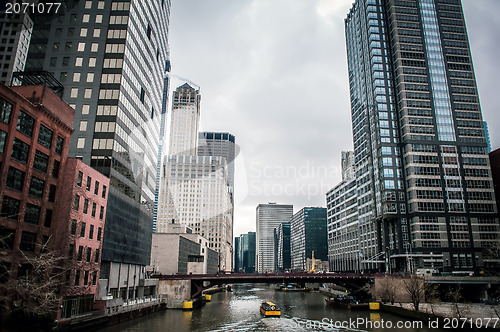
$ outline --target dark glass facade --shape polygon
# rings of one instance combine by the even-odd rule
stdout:
[[[61,81],[65,87],[63,97],[76,111],[73,126],[75,130],[70,143],[70,156],[78,158],[110,178],[109,197],[102,256],[102,260],[144,265],[149,263],[159,144],[163,107],[164,77],[168,67],[168,29],[170,10],[170,1],[157,0],[151,1],[69,1],[56,16],[35,15],[33,36],[28,55],[26,70],[47,70]]]
[[[276,265],[276,270],[279,272],[283,272],[289,270],[291,267],[291,257],[290,234],[290,223],[286,222],[279,225],[275,230],[275,239]]]
[[[327,261],[328,252],[327,239],[327,212],[326,208],[312,207],[305,207],[291,217],[290,224],[291,267],[294,271],[302,271],[306,269],[307,258],[312,259],[314,250],[314,258],[323,261]]]
[[[499,225],[481,113],[465,24],[460,0],[357,0],[345,21],[348,59],[358,202],[360,252],[364,256],[362,269],[404,271],[416,268],[433,268],[446,271],[457,270],[473,270],[497,264],[484,250],[498,241]]]

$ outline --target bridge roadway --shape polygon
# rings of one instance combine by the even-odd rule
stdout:
[[[206,289],[217,285],[241,283],[296,283],[300,284],[311,283],[334,283],[350,289],[359,289],[373,279],[375,275],[366,274],[344,273],[254,273],[250,274],[242,273],[238,273],[222,274],[201,274],[179,275],[154,275],[153,278],[158,278],[161,280],[191,280],[191,298],[198,296]]]
[[[191,299],[201,295],[202,291],[211,287],[224,284],[247,283],[296,283],[300,284],[311,283],[333,283],[344,287],[352,291],[361,288],[368,283],[372,283],[377,279],[387,277],[382,273],[367,274],[347,273],[304,273],[257,273],[247,274],[243,273],[215,274],[165,275],[155,275],[151,277],[162,280],[183,281],[191,280]],[[468,276],[426,276],[424,279],[426,283],[437,284],[487,285],[496,284],[500,284],[500,277]],[[407,278],[407,275],[401,274],[392,274],[391,278]]]

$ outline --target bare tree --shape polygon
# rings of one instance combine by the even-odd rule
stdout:
[[[392,304],[394,303],[396,294],[396,287],[394,281],[394,279],[387,277],[386,277],[382,279],[381,278],[378,289],[377,287],[375,291],[375,296],[379,298],[383,302],[389,302]]]
[[[61,283],[63,270],[61,268],[63,261],[59,255],[52,251],[47,250],[47,244],[43,244],[34,254],[19,251],[16,253],[11,252],[9,256],[11,258],[16,254],[20,260],[18,275],[12,275],[12,271],[7,271],[5,276],[6,282],[0,284],[0,305],[4,318],[15,320],[15,317],[27,317],[34,318],[35,322],[37,317],[44,317],[49,321],[58,308],[61,299],[59,293]],[[2,256],[6,256],[7,252],[3,252]],[[22,324],[27,322],[18,322]]]
[[[425,287],[424,280],[413,275],[408,279],[404,279],[403,282],[404,288],[410,297],[412,303],[414,307],[415,311],[419,312],[419,307],[420,303],[424,300],[425,292]]]

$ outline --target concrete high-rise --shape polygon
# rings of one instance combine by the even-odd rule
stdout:
[[[198,147],[198,156],[214,156],[225,157],[228,165],[228,178],[231,191],[234,195],[234,171],[235,173],[234,160],[237,153],[236,149],[235,136],[229,133],[209,132],[199,132]]]
[[[199,122],[200,122],[200,109],[201,95],[199,94],[199,90],[196,90],[187,83],[174,90],[172,107],[169,155],[197,155]]]
[[[205,155],[198,155],[198,133],[200,117],[200,103],[201,97],[199,92],[186,83],[176,89],[173,93],[169,153],[165,157],[161,178],[158,208],[158,220],[155,226],[155,231],[159,233],[167,232],[167,226],[173,221],[191,227],[195,233],[200,234],[209,240],[209,247],[219,253],[219,270],[232,271],[233,253],[233,200],[229,184],[228,169],[225,156],[219,156],[210,149]]]
[[[360,254],[360,247],[358,215],[358,206],[356,180],[354,172],[345,170],[354,170],[355,163],[353,158],[344,158],[344,156],[354,155],[352,151],[347,152],[342,152],[342,167],[343,181],[326,193],[327,211],[328,249],[329,271],[355,271],[359,272],[361,266],[360,263],[363,258]]]
[[[293,205],[285,205],[273,203],[266,204],[259,204],[256,209],[256,269],[259,273],[275,271],[275,262],[274,229],[284,222],[289,222],[293,212]]]
[[[345,21],[357,190],[359,247],[363,268],[390,271],[405,271],[414,268],[433,268],[447,271],[458,270],[477,270],[497,262],[482,249],[499,242],[499,223],[476,84],[462,7],[460,0],[356,0]]]
[[[150,260],[156,170],[165,72],[168,66],[168,29],[171,0],[137,1],[106,1],[89,0],[68,2],[57,14],[33,15],[34,27],[25,70],[44,70],[53,74],[65,86],[63,99],[75,109],[75,114],[69,155],[79,159],[110,178],[108,201],[103,243],[101,278],[120,280],[118,294],[124,299],[136,297],[140,279],[145,277],[145,267]],[[130,272],[137,277],[129,277]]]
[[[27,13],[20,13],[16,14],[12,13],[7,13],[4,11],[0,11],[0,66],[1,70],[0,77],[0,82],[10,86],[13,77],[13,73],[17,72],[21,72],[24,70],[33,29],[33,22]]]

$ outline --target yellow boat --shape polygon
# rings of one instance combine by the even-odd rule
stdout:
[[[263,302],[260,307],[260,311],[263,316],[266,317],[279,317],[281,316],[281,312],[277,305],[271,302]]]

